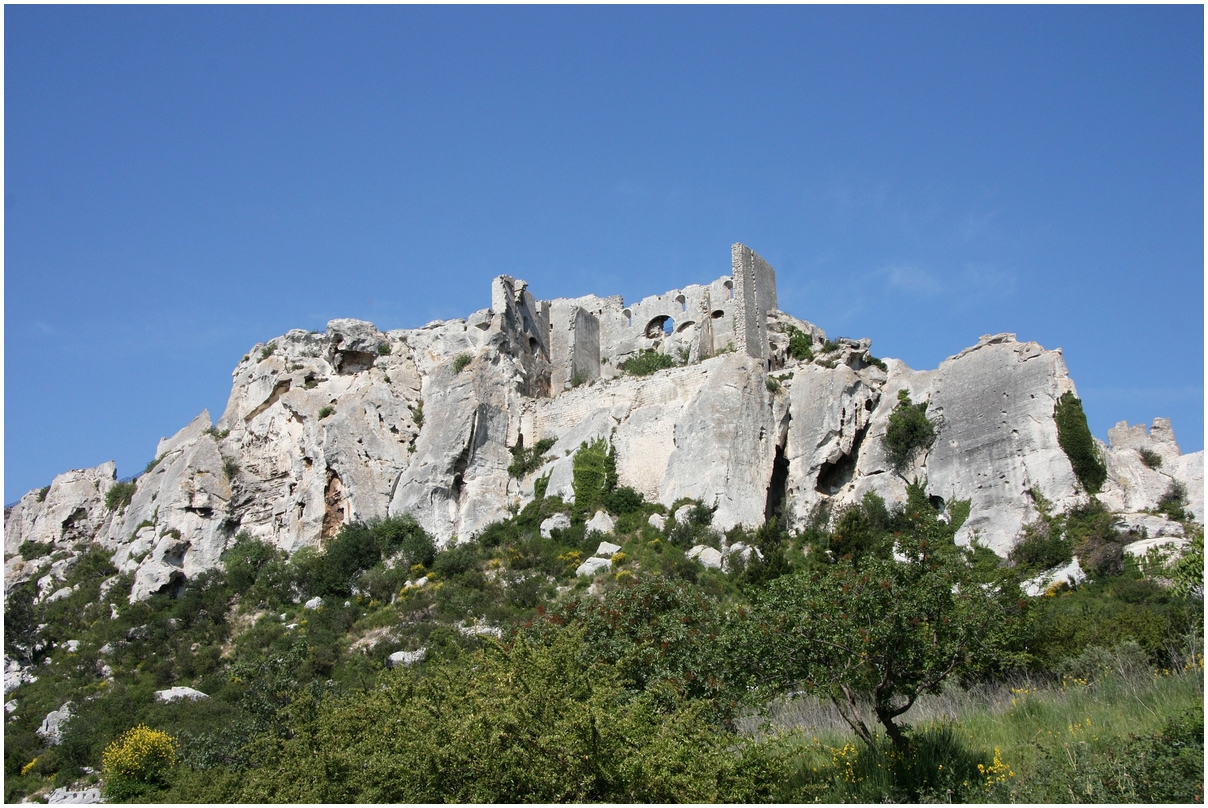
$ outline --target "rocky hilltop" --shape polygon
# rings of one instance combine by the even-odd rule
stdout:
[[[937,504],[969,499],[970,513],[957,539],[978,540],[1005,556],[1034,512],[1031,490],[1063,509],[1084,492],[1059,441],[1054,412],[1059,397],[1075,390],[1059,349],[1048,350],[1007,333],[985,337],[928,372],[871,356],[869,340],[829,339],[819,327],[778,310],[774,269],[749,248],[735,244],[730,275],[626,304],[620,296],[538,300],[523,281],[500,275],[491,285],[491,306],[464,318],[388,333],[357,319],[332,320],[324,333],[296,330],[252,348],[235,367],[228,407],[215,424],[206,411],[157,447],[155,465],[118,491],[114,463],[62,473],[45,489],[31,491],[5,514],[6,587],[37,577],[43,598],[57,596],[72,555],[24,559],[19,550],[27,541],[70,549],[92,540],[115,550],[114,566],[135,574],[130,600],[143,599],[217,564],[234,535],[243,531],[288,551],[322,544],[346,522],[410,513],[442,544],[466,540],[535,498],[534,485],[573,501],[571,457],[581,443],[603,437],[616,450],[618,482],[668,506],[686,496],[716,506],[715,527],[756,526],[776,511],[801,528],[819,503],[848,504],[872,490],[889,502],[904,500],[907,482],[918,477]],[[1194,519],[1203,522],[1203,452],[1181,455],[1168,421],[1156,418],[1151,429],[1120,423],[1099,448],[1109,471],[1100,496],[1141,539],[1178,538],[1183,527],[1151,512],[1174,480],[1185,485]],[[904,467],[894,468],[882,441],[901,392],[923,403],[936,427],[935,440]],[[539,444],[549,447],[533,468],[515,475],[514,458]],[[652,359],[653,374],[635,376],[633,363]]]

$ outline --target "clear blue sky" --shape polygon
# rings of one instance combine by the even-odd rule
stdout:
[[[1097,437],[1117,421],[1171,417],[1184,452],[1204,447],[1203,11],[1202,7],[170,7],[6,6],[5,15],[5,501],[65,471],[116,459],[121,477],[142,470],[157,444],[206,407],[217,419],[228,397],[231,371],[250,346],[297,327],[319,330],[333,317],[358,317],[391,330],[489,307],[491,277],[504,273],[527,279],[538,297],[621,294],[630,300],[727,273],[730,243],[742,240],[777,269],[781,308],[839,336],[872,337],[875,353],[929,369],[987,333],[1007,331],[1063,351]]]

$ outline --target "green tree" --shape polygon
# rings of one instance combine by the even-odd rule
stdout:
[[[739,668],[752,671],[751,682],[776,689],[797,687],[831,700],[860,739],[875,751],[876,740],[865,704],[899,750],[906,749],[908,727],[897,722],[923,693],[937,693],[951,677],[972,675],[1002,665],[1014,657],[1022,634],[1025,603],[1010,579],[989,580],[975,572],[972,552],[953,545],[953,527],[941,521],[916,483],[905,507],[892,515],[896,557],[872,553],[845,558],[772,581],[757,597],[736,653]]]

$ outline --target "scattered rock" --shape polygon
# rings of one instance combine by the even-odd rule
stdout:
[[[722,554],[719,550],[703,545],[696,545],[688,551],[687,556],[690,559],[694,559],[707,568],[722,570],[724,562]]]
[[[611,557],[623,548],[619,545],[605,541],[601,541],[594,555],[602,557]]]
[[[74,653],[78,652],[81,644],[78,640],[69,640],[63,645],[68,653]]]
[[[66,724],[71,718],[72,702],[68,702],[60,708],[47,714],[40,726],[35,732],[46,741],[48,745],[55,746],[61,742],[61,733]]]
[[[674,514],[673,517],[677,525],[684,525],[688,523],[695,506],[690,504],[686,504],[677,509]]]
[[[1087,576],[1080,566],[1078,558],[1076,556],[1071,562],[1044,572],[1033,578],[1023,582],[1021,586],[1026,594],[1032,597],[1037,597],[1043,594],[1053,584],[1064,582],[1072,586],[1079,584],[1086,580]]]
[[[611,569],[612,565],[611,559],[595,557],[591,557],[581,563],[574,573],[578,576],[592,576],[602,571]]]
[[[569,515],[564,513],[557,513],[542,521],[539,528],[541,536],[545,538],[551,538],[553,529],[562,530],[568,529],[571,525],[571,521]]]
[[[649,525],[657,530],[662,531],[665,529],[666,523],[666,519],[663,515],[656,513],[650,515],[648,522]]]
[[[82,789],[74,789],[66,787],[59,787],[46,796],[46,804],[102,804],[101,791],[100,787],[90,787]]]
[[[194,701],[201,700],[207,700],[210,698],[207,694],[189,687],[182,686],[178,686],[164,690],[156,691],[155,695],[157,700],[165,702],[170,702],[185,699]]]
[[[400,651],[390,654],[386,659],[386,667],[391,669],[399,665],[409,666],[424,659],[426,655],[426,649],[422,648],[415,651]]]
[[[324,604],[323,598],[316,596],[304,602],[304,608],[311,610],[319,610]]]
[[[586,533],[611,534],[615,528],[615,520],[602,510],[596,513],[586,524]]]

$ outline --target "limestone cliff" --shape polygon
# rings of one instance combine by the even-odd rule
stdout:
[[[500,276],[492,285],[491,306],[466,318],[384,333],[365,321],[332,320],[323,334],[297,330],[255,347],[236,366],[227,408],[215,425],[206,412],[157,447],[157,464],[136,480],[132,501],[116,511],[106,509],[105,495],[116,482],[114,464],[59,475],[45,492],[30,492],[5,516],[6,587],[35,575],[52,592],[55,572],[16,554],[24,541],[63,544],[92,539],[115,549],[115,566],[135,573],[134,600],[213,567],[235,534],[244,530],[289,551],[325,542],[344,522],[411,513],[442,543],[469,538],[533,498],[534,480],[547,476],[549,493],[572,499],[571,456],[581,443],[602,436],[617,450],[619,482],[667,505],[685,496],[716,505],[715,526],[756,525],[781,507],[793,526],[801,526],[818,503],[849,504],[873,490],[890,502],[903,500],[907,481],[916,477],[940,500],[971,499],[971,513],[960,533],[1005,555],[1034,511],[1026,491],[1036,489],[1063,508],[1081,494],[1070,463],[1058,445],[1053,410],[1060,395],[1075,388],[1060,354],[1004,334],[986,337],[929,372],[870,357],[868,340],[826,341],[822,329],[778,311],[774,270],[751,249],[734,245],[731,275],[626,305],[621,297],[537,300],[522,281]],[[1105,499],[1114,509],[1142,516],[1176,479],[1186,485],[1197,520],[1203,520],[1203,454],[1180,455],[1168,422],[1159,419],[1151,432],[1122,425],[1111,431]],[[900,474],[891,468],[881,443],[900,390],[927,404],[938,434],[930,449]],[[508,475],[512,447],[554,439],[543,467],[519,480]],[[643,377],[625,374],[621,364],[647,350],[670,356],[677,365]],[[795,330],[811,337],[816,357],[795,360],[788,349]],[[1161,456],[1160,469],[1142,464],[1141,447]]]

